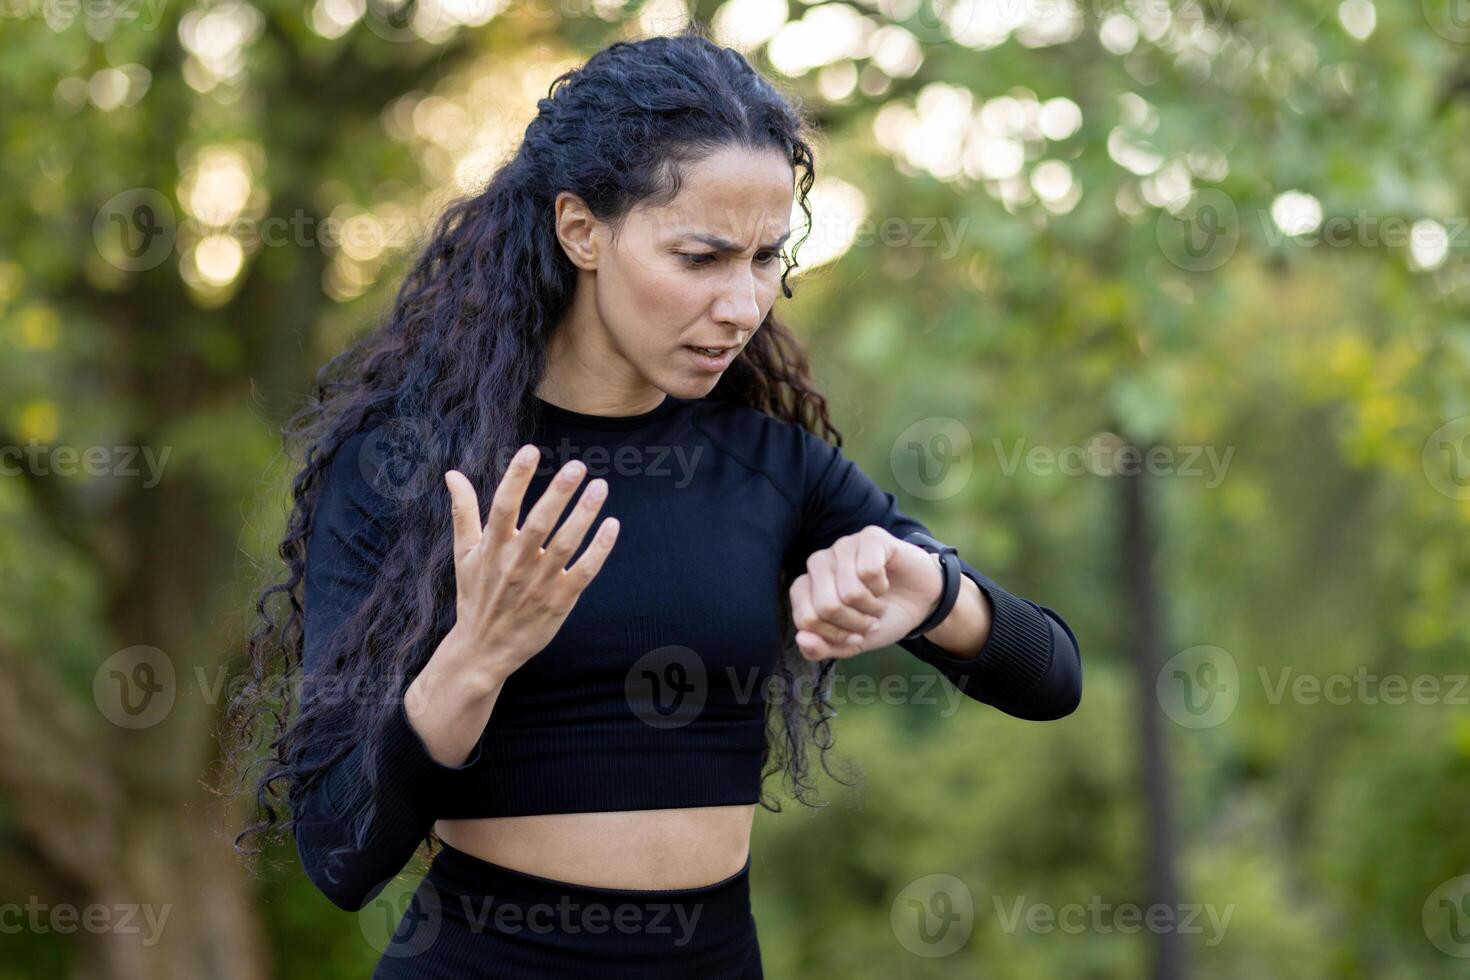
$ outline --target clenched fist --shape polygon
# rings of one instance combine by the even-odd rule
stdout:
[[[798,648],[808,660],[851,657],[866,650],[881,648],[905,636],[934,610],[942,595],[943,576],[938,557],[914,544],[899,539],[877,524],[837,539],[830,547],[811,553],[806,562],[807,571],[791,582],[790,595]]]

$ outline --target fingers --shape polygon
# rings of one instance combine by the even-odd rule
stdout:
[[[802,643],[802,632],[807,634],[806,639],[819,641],[817,647],[845,651],[849,654],[861,648],[862,638],[859,631],[852,631],[833,624],[817,614],[812,600],[814,577],[810,572],[797,577],[790,589],[793,621],[798,628],[798,645],[806,656],[813,656]],[[833,652],[823,652],[819,656],[833,656]]]
[[[565,573],[564,579],[578,595],[599,572],[617,537],[620,524],[616,517],[608,517],[602,522],[588,547],[580,557]]]
[[[495,541],[507,541],[514,535],[522,506],[525,493],[540,457],[540,451],[533,444],[520,447],[512,460],[495,491],[483,533]]]
[[[882,596],[888,591],[889,583],[886,567],[890,554],[888,543],[881,535],[862,535],[858,541],[856,568],[858,576],[868,587],[874,596]],[[891,541],[891,534],[887,539]]]
[[[838,561],[846,561],[850,567],[854,560],[852,554],[856,547],[856,540],[850,538],[839,541],[830,548],[813,553],[808,560],[808,570],[811,580],[811,602],[814,613],[821,621],[848,632],[861,634],[876,622],[882,611],[883,607],[851,568],[839,591]]]
[[[562,570],[571,556],[581,544],[592,521],[600,509],[607,496],[608,487],[606,479],[598,478],[588,483],[581,493],[576,504],[568,518],[559,527],[546,547],[547,557],[554,562],[556,570]]]
[[[813,661],[828,659],[838,659],[849,658],[861,652],[861,644],[838,645],[830,643],[817,634],[799,629],[796,634],[797,647],[805,659]]]
[[[886,586],[886,554],[881,544],[868,536],[859,536],[853,539],[851,546],[834,548],[833,553],[835,565],[835,588],[839,599],[846,605],[880,619],[887,605],[877,596],[881,593],[877,586],[880,581]]]
[[[453,551],[456,562],[460,561],[479,543],[481,532],[477,495],[470,481],[458,470],[448,470],[444,476],[451,498],[453,537]]]
[[[523,548],[534,554],[546,543],[555,522],[565,510],[567,502],[585,474],[586,466],[581,461],[573,459],[562,466],[541,496],[532,507],[520,529]]]

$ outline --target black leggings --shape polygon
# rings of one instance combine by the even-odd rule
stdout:
[[[761,980],[763,974],[749,895],[750,858],[735,875],[708,885],[685,889],[639,890],[592,886],[546,878],[495,864],[443,844],[417,889],[373,973],[372,980],[464,980],[468,978],[534,978],[614,980],[651,977],[695,980]]]

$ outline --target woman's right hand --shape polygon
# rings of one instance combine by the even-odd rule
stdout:
[[[474,651],[484,654],[488,676],[501,680],[550,644],[583,591],[600,570],[616,539],[619,521],[611,516],[602,522],[587,549],[570,568],[565,568],[606,498],[607,482],[599,477],[587,484],[575,507],[548,543],[547,537],[585,473],[585,465],[575,459],[564,465],[528,514],[521,528],[516,527],[527,487],[541,458],[535,445],[521,446],[495,491],[485,524],[481,527],[478,500],[470,480],[457,470],[446,471],[445,479],[451,495],[458,616],[452,631]]]

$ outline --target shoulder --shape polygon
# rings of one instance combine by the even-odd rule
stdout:
[[[322,473],[323,485],[323,500],[330,498],[338,500],[349,499],[363,503],[372,503],[373,492],[370,472],[366,472],[363,465],[376,438],[376,427],[365,425],[342,440],[331,452],[330,458],[326,460]]]
[[[404,447],[413,437],[391,421],[371,420],[341,441],[323,467],[321,491],[317,501],[314,524],[341,528],[367,525],[381,531],[392,523],[400,504],[413,487],[423,485],[422,474],[417,476],[403,463],[413,457]]]
[[[731,455],[749,467],[764,472],[788,495],[799,499],[813,474],[823,471],[840,457],[840,451],[817,434],[794,422],[772,416],[750,407],[717,400],[703,399],[693,404],[693,424],[719,449]]]
[[[820,441],[818,437],[797,423],[773,416],[749,406],[731,403],[726,401],[705,398],[689,401],[695,421],[704,428],[766,441],[791,448],[799,448],[808,439]]]

